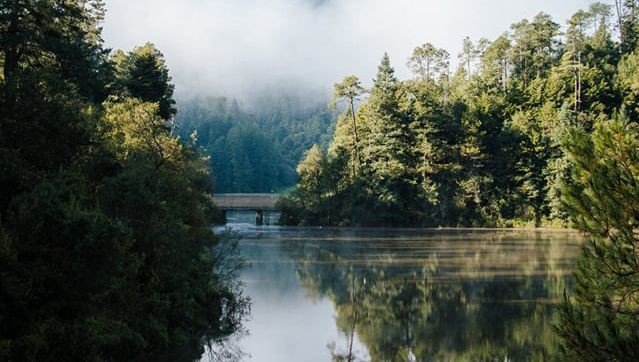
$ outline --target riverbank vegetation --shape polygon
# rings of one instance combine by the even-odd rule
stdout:
[[[639,293],[639,258],[637,253],[639,221],[639,142],[637,93],[639,88],[639,1],[615,1],[614,8],[598,2],[572,16],[562,37],[559,24],[543,13],[512,25],[510,31],[494,41],[465,39],[457,72],[448,76],[449,53],[428,43],[416,48],[407,63],[416,76],[403,82],[396,78],[388,56],[383,57],[371,89],[366,91],[354,75],[335,85],[335,100],[346,104],[328,151],[314,145],[297,168],[299,182],[296,190],[282,202],[284,223],[318,225],[397,225],[458,226],[569,225],[589,234],[576,265],[575,285],[558,308],[556,328],[561,340],[559,349],[551,353],[560,360],[583,361],[637,360],[639,356]]]
[[[589,134],[581,130],[573,130],[567,140],[566,145],[571,167],[571,181],[564,189],[569,212],[576,227],[591,234],[590,241],[583,246],[581,256],[578,260],[575,275],[576,285],[570,298],[566,297],[559,310],[560,320],[557,326],[563,341],[563,354],[567,360],[581,360],[604,361],[612,360],[629,361],[639,359],[639,256],[637,252],[639,223],[639,129],[622,114],[610,121],[602,122]]]
[[[102,1],[10,1],[0,1],[0,242],[0,361],[86,360],[196,360],[202,355],[205,345],[222,343],[239,328],[248,306],[232,276],[232,254],[216,252],[221,244],[210,229],[213,208],[208,163],[190,143],[181,142],[175,135],[173,88],[162,54],[150,43],[127,52],[105,50],[99,31],[104,14]]]
[[[464,39],[457,70],[449,73],[450,53],[429,43],[417,46],[406,63],[415,77],[402,81],[397,78],[388,56],[384,55],[370,89],[364,89],[357,76],[349,76],[335,85],[334,104],[343,109],[329,148],[311,147],[297,168],[299,181],[296,190],[281,202],[283,224],[325,225],[498,226],[563,226],[569,224],[569,215],[561,200],[566,192],[561,185],[572,182],[570,150],[563,141],[574,128],[587,135],[620,113],[632,123],[637,121],[637,77],[639,73],[636,1],[616,2],[616,8],[599,2],[571,16],[563,33],[559,24],[544,13],[516,23],[498,39]]]

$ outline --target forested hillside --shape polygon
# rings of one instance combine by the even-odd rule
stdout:
[[[220,241],[209,228],[215,216],[208,164],[192,145],[172,135],[176,110],[169,70],[160,51],[148,43],[129,52],[107,50],[102,42],[100,25],[104,16],[103,2],[62,0],[25,1],[1,0],[0,5],[0,361],[110,361],[119,360],[192,361],[201,358],[206,345],[219,352],[219,345],[239,329],[248,305],[233,277],[235,254],[228,243],[220,253]]]
[[[279,92],[274,95],[261,97],[248,109],[239,105],[237,101],[221,97],[192,99],[181,103],[177,119],[183,139],[194,137],[196,144],[204,149],[207,154],[211,156],[210,163],[215,184],[215,191],[219,193],[232,192],[277,192],[296,184],[295,167],[305,150],[316,143],[326,147],[334,129],[336,114],[327,108],[325,103],[288,96]]]
[[[496,39],[463,40],[463,50],[458,56],[458,67],[452,74],[449,69],[451,54],[429,43],[416,47],[406,63],[415,77],[399,81],[388,55],[383,56],[371,89],[363,89],[357,76],[349,76],[335,86],[334,101],[348,105],[340,116],[328,152],[319,147],[312,147],[297,168],[300,181],[296,190],[282,205],[286,209],[282,221],[288,224],[474,226],[563,225],[568,217],[561,201],[564,184],[570,184],[569,159],[562,143],[569,129],[576,128],[589,133],[599,124],[611,118],[637,120],[639,53],[637,49],[638,14],[635,1],[618,1],[615,7],[598,2],[572,16],[562,33],[559,23],[544,13],[514,24]]]

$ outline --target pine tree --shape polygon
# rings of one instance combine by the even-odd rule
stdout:
[[[415,165],[414,155],[411,150],[416,140],[409,125],[410,120],[406,109],[406,98],[405,91],[395,75],[387,54],[385,54],[378,68],[378,71],[365,112],[368,128],[367,143],[363,152],[364,165],[369,169],[368,178],[371,182],[369,192],[376,197],[375,207],[379,208],[380,215],[395,223],[405,223],[414,211],[414,204],[416,196],[416,188],[412,181]]]
[[[328,107],[335,108],[338,101],[343,101],[347,102],[346,114],[342,117],[350,118],[352,122],[349,127],[352,132],[353,143],[352,150],[353,160],[351,161],[352,167],[352,177],[356,177],[357,173],[356,168],[361,167],[360,142],[357,123],[357,116],[355,110],[355,102],[359,100],[361,96],[365,91],[359,80],[356,76],[349,76],[344,78],[342,82],[334,84],[334,93]],[[344,129],[343,122],[338,122],[338,126],[341,126],[340,129]]]
[[[127,54],[125,54],[121,51],[116,52],[113,57],[115,64],[117,84],[118,89],[133,97],[138,98],[145,102],[158,102],[160,115],[165,121],[171,120],[177,111],[173,97],[174,85],[170,82],[171,78],[162,53],[152,43],[146,43],[144,46],[137,47]]]
[[[599,123],[591,135],[574,129],[564,143],[571,161],[571,177],[564,187],[564,199],[572,220],[577,228],[590,234],[592,240],[583,246],[576,270],[576,285],[570,297],[566,298],[559,309],[560,320],[557,326],[562,342],[565,357],[570,360],[608,361],[613,360],[630,361],[639,359],[639,258],[637,254],[639,219],[639,128],[622,116],[616,119]]]
[[[431,79],[435,80],[443,75],[447,75],[449,63],[449,55],[447,51],[443,49],[437,48],[431,43],[426,43],[417,47],[413,51],[412,55],[408,60],[407,65],[415,74],[424,79]]]

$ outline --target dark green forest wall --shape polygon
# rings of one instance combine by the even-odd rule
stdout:
[[[458,68],[450,73],[451,54],[429,43],[416,47],[405,65],[414,73],[411,79],[399,80],[389,56],[384,55],[371,88],[365,90],[356,76],[350,76],[335,85],[333,103],[346,105],[339,119],[328,151],[312,147],[297,168],[299,182],[296,189],[282,204],[285,209],[282,222],[292,224],[355,225],[494,226],[515,226],[566,225],[567,213],[561,202],[563,184],[569,183],[569,159],[562,143],[569,129],[576,127],[588,133],[598,124],[621,113],[635,123],[638,118],[636,97],[639,54],[636,49],[637,14],[635,1],[618,2],[620,13],[609,5],[598,3],[574,14],[563,28],[547,14],[541,13],[533,18],[514,23],[503,35],[495,39],[463,40],[463,51],[457,55]]]
[[[294,185],[296,181],[295,167],[306,149],[316,143],[326,148],[335,125],[336,112],[329,110],[324,103],[296,98],[277,92],[276,95],[260,97],[250,108],[240,106],[237,101],[221,97],[200,98],[180,103],[177,119],[181,136],[187,140],[192,137],[210,158],[210,164],[215,184],[215,192],[221,193],[236,192],[279,192]]]
[[[150,43],[127,52],[104,49],[99,26],[105,14],[102,1],[45,0],[39,1],[0,0],[0,361],[191,361],[199,359],[208,345],[217,353],[226,339],[240,329],[249,304],[233,278],[235,255],[231,244],[219,240],[210,229],[216,215],[208,163],[190,142],[182,142],[172,134],[176,109],[170,75],[161,52]]]

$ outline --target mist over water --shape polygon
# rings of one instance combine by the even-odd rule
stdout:
[[[238,342],[248,361],[326,361],[337,355],[347,356],[352,338],[355,360],[445,360],[542,360],[557,353],[557,339],[553,331],[553,310],[571,284],[570,276],[581,240],[580,235],[569,231],[547,232],[508,230],[361,229],[258,227],[244,223],[226,225],[241,233],[240,250],[247,263],[240,276],[252,301],[252,316],[246,327],[251,333]]]
[[[107,46],[127,50],[149,41],[156,44],[165,55],[180,99],[204,95],[225,96],[238,99],[245,103],[252,103],[263,95],[277,90],[310,98],[324,97],[331,92],[334,83],[351,74],[357,75],[369,86],[383,52],[388,52],[400,78],[410,77],[404,63],[415,46],[428,42],[449,51],[453,67],[464,37],[494,39],[509,29],[510,24],[549,9],[555,21],[563,25],[571,13],[590,4],[589,0],[569,0],[563,1],[543,0],[526,2],[502,0],[485,1],[453,0],[444,2],[409,0],[238,0],[232,1],[176,0],[148,1],[106,0],[107,14],[103,33]]]

